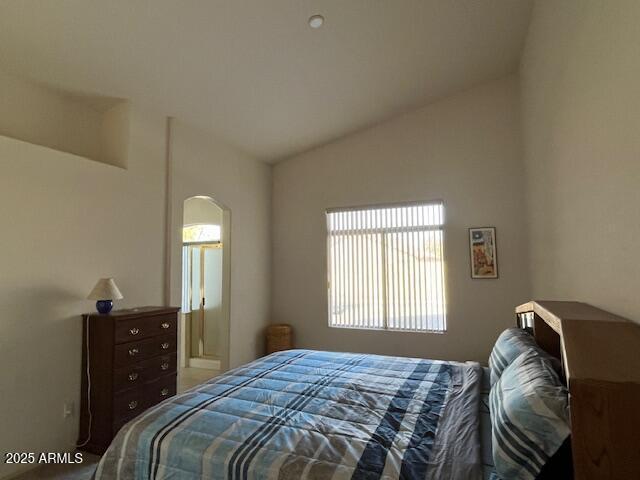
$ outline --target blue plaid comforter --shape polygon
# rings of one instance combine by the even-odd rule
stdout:
[[[95,479],[344,479],[372,479],[477,478],[481,475],[478,424],[479,391],[481,374],[479,365],[407,358],[301,350],[291,350],[270,355],[238,368],[148,410],[121,429],[96,469]]]

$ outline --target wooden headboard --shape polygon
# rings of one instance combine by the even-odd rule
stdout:
[[[548,352],[562,360],[568,388],[571,413],[572,433],[571,441],[575,475],[575,479],[640,479],[640,326],[626,319],[584,303],[568,301],[531,301],[516,308],[518,325],[532,330],[538,344]]]

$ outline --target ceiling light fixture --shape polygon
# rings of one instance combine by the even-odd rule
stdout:
[[[308,21],[310,27],[316,29],[320,28],[323,25],[324,21],[324,17],[321,15],[317,14],[311,16]]]

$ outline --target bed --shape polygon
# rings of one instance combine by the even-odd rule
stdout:
[[[529,350],[506,365],[497,383],[489,382],[489,371],[478,364],[292,349],[262,358],[151,408],[122,428],[101,460],[94,475],[97,480],[188,479],[430,479],[497,479],[495,460],[505,467],[500,427],[502,393],[538,393],[538,389],[504,388],[521,368],[529,368],[529,360],[547,364],[545,357]],[[640,357],[636,354],[640,339],[640,327],[624,319],[582,303],[531,301],[516,308],[518,327],[514,339],[528,330],[536,346],[557,363],[561,372],[555,375],[570,409],[571,423],[560,446],[535,478],[640,478],[640,450],[636,441],[640,415],[635,407],[640,400]],[[534,422],[551,416],[527,413],[523,418]],[[570,474],[558,474],[568,463]],[[553,433],[544,427],[539,433]]]
[[[483,372],[479,364],[304,350],[291,350],[267,356],[166,401],[133,420],[119,432],[96,470],[95,479],[183,479],[206,478],[255,479],[274,478],[283,479],[340,479],[482,478],[479,408]]]

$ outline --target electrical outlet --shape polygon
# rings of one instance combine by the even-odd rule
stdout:
[[[74,402],[68,402],[64,404],[63,416],[66,418],[73,417],[75,413],[75,406]]]

